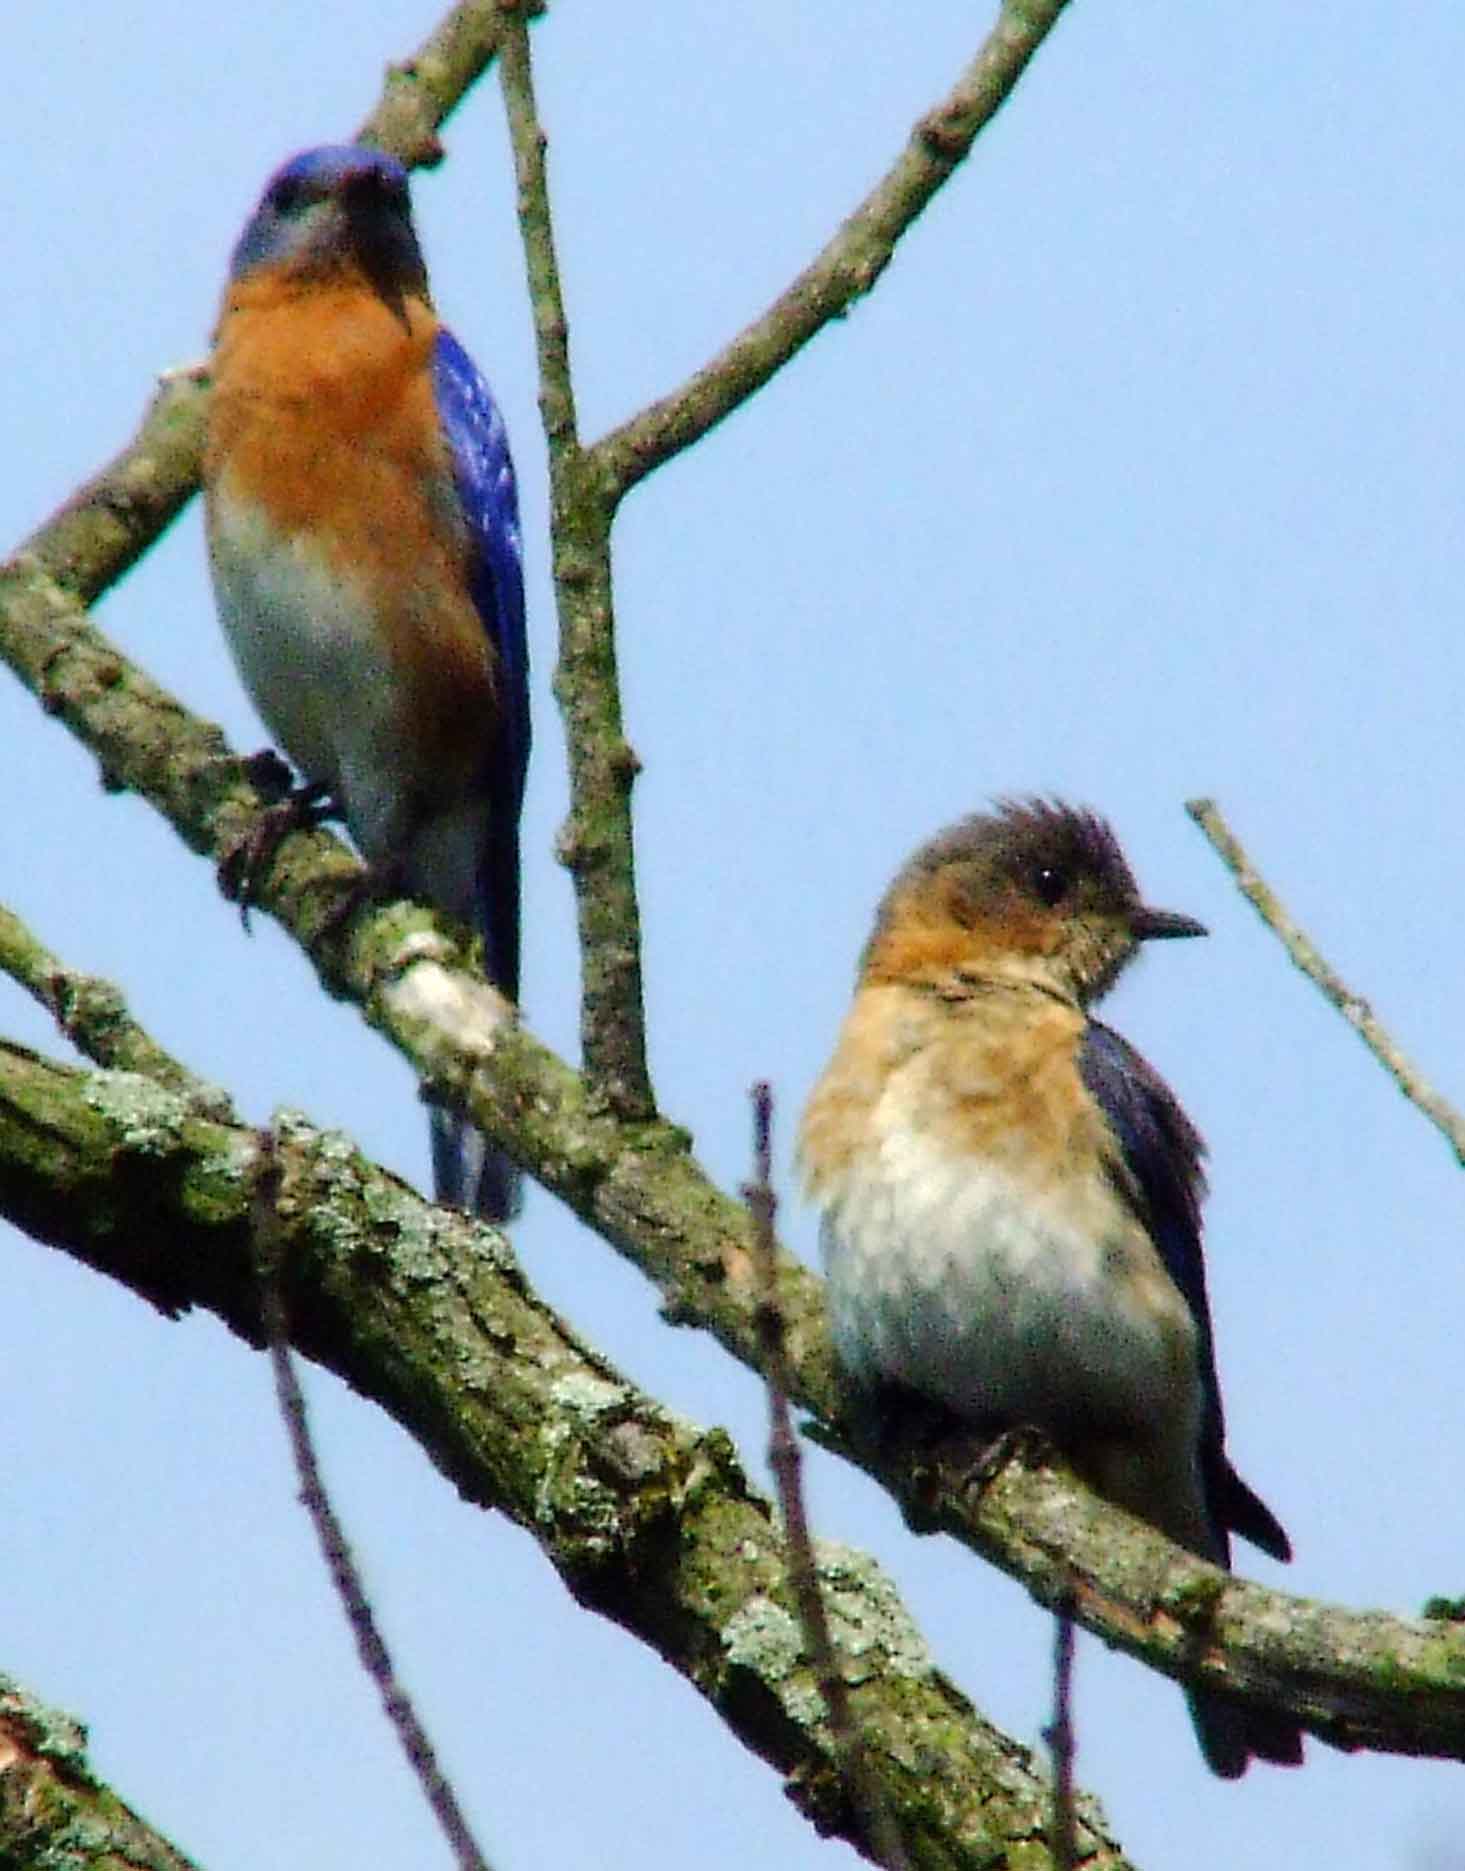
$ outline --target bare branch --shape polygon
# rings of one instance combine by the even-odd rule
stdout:
[[[109,981],[68,968],[12,911],[0,905],[0,970],[15,980],[52,1015],[61,1031],[89,1058],[102,1066],[138,1073],[191,1099],[226,1121],[233,1114],[225,1093],[197,1079],[155,1042],[131,1016],[121,991]]]
[[[1013,1457],[974,1503],[965,1498],[964,1479],[885,1464],[857,1452],[902,1498],[1019,1577],[1048,1605],[1076,1586],[1077,1615],[1088,1627],[1173,1676],[1266,1699],[1337,1743],[1465,1757],[1464,1640],[1452,1627],[1338,1611],[1227,1578],[1095,1501],[1063,1472]],[[447,1096],[496,1133],[584,1218],[658,1283],[676,1317],[701,1324],[744,1361],[758,1362],[746,1218],[707,1181],[671,1126],[621,1123],[604,1098],[517,1027],[504,1003],[465,968],[453,937],[425,912],[399,906],[358,919],[346,951],[319,963],[330,990],[353,999]],[[104,476],[30,542],[30,552],[0,571],[0,653],[97,754],[107,777],[149,796],[194,848],[216,852],[246,828],[259,804],[218,733],[183,710],[90,627],[80,608],[124,569],[185,499],[187,474],[170,474],[160,414],[123,461],[164,461],[156,502],[146,473]],[[272,910],[308,949],[355,864],[336,841],[319,831],[287,840],[266,884]],[[794,1399],[840,1425],[816,1282],[784,1258],[778,1274]],[[5,1194],[42,1232],[74,1226],[77,1204],[102,1197],[94,1185],[29,1180],[16,1169]],[[179,426],[172,442],[186,459],[190,424],[196,448],[199,385],[177,384],[164,397]],[[639,443],[616,481],[614,435],[600,460],[611,492],[645,472]],[[58,1148],[42,1126],[12,1135],[18,1165]],[[660,439],[654,423],[644,437],[648,465],[691,438],[685,424]],[[148,1261],[135,1275],[166,1306],[171,1269]],[[1057,5],[1028,14],[1051,25]],[[131,1239],[144,1252],[150,1231],[142,1226]]]
[[[1376,1018],[1368,1001],[1348,988],[1256,871],[1213,800],[1198,798],[1187,802],[1186,809],[1233,876],[1240,890],[1285,948],[1294,965],[1307,976],[1359,1036],[1403,1093],[1445,1137],[1459,1162],[1465,1167],[1465,1117],[1430,1085]]]
[[[518,168],[556,498],[556,583],[561,615],[560,695],[571,746],[572,812],[561,850],[576,880],[584,974],[582,1034],[587,1066],[616,1109],[626,1116],[652,1116],[654,1103],[645,1062],[639,919],[635,896],[629,794],[638,762],[625,737],[616,676],[608,536],[613,504],[636,479],[701,433],[765,380],[823,324],[874,283],[902,233],[991,118],[1061,11],[1065,0],[1006,0],[997,25],[960,85],[918,125],[907,150],[883,183],[771,312],[677,395],[664,400],[585,455],[576,444],[563,309],[558,290],[543,173],[543,137],[534,111],[523,17],[497,0],[463,0],[410,59],[389,68],[384,95],[356,135],[415,166],[441,158],[436,129],[493,59],[507,32],[521,48],[515,77],[505,84]],[[207,394],[206,376],[199,371],[178,374],[164,385],[135,440],[22,547],[16,563],[30,559],[67,594],[89,606],[153,544],[196,490]],[[43,668],[31,683],[45,696]]]
[[[864,1741],[826,1615],[803,1492],[801,1451],[790,1411],[782,1313],[778,1303],[777,1254],[774,1232],[777,1202],[771,1179],[772,1090],[766,1081],[752,1087],[754,1122],[754,1175],[743,1193],[751,1216],[759,1285],[757,1314],[770,1416],[769,1463],[775,1478],[787,1547],[789,1582],[799,1613],[806,1650],[815,1669],[841,1771],[870,1853],[886,1871],[907,1871],[908,1861],[899,1834],[874,1785],[865,1756]]]
[[[1070,1600],[1076,1620],[1111,1645],[1182,1682],[1240,1693],[1295,1716],[1311,1732],[1340,1748],[1465,1759],[1465,1631],[1447,1623],[1354,1611],[1262,1587],[1188,1555],[1142,1523],[1102,1502],[1067,1471],[1017,1437],[1006,1448],[1003,1463],[972,1501],[965,1473],[948,1465],[926,1474],[924,1490],[900,1476],[882,1478],[927,1511],[926,1523],[963,1540],[1021,1581],[1036,1601],[1052,1609]]]
[[[73,1871],[196,1871],[196,1866],[122,1803],[118,1797],[94,1777],[86,1760],[86,1733],[76,1722],[37,1701],[12,1679],[0,1673],[0,1862],[17,1867],[63,1866]]]
[[[794,1400],[834,1427],[828,1440],[871,1471],[928,1524],[940,1526],[1019,1579],[1050,1608],[1079,1579],[1074,1615],[1108,1642],[1179,1680],[1255,1695],[1336,1744],[1465,1759],[1465,1633],[1449,1627],[1321,1606],[1223,1574],[1090,1495],[1066,1472],[1012,1458],[974,1502],[963,1474],[933,1475],[861,1447],[842,1420],[818,1282],[789,1256],[779,1257],[779,1289]],[[426,909],[397,905],[357,917],[346,954],[315,959],[323,980],[411,1058],[441,1098],[470,1116],[661,1288],[668,1316],[704,1327],[750,1368],[760,1366],[748,1217],[710,1184],[673,1126],[621,1123],[588,1085],[519,1026],[506,1002],[463,964],[463,950]],[[258,804],[218,736],[132,667],[33,566],[0,578],[0,655],[49,672],[61,715],[83,741],[103,745],[115,778],[149,794],[194,845],[246,829]],[[262,904],[308,949],[355,864],[338,841],[320,830],[287,839],[262,889]]]
[[[502,0],[465,0],[451,9],[418,50],[405,61],[388,66],[383,96],[356,132],[355,140],[391,153],[409,167],[433,166],[444,153],[436,132],[499,53],[510,13]],[[543,13],[546,0],[536,0],[530,11]]]
[[[394,1415],[468,1500],[505,1512],[532,1535],[581,1603],[610,1617],[678,1668],[747,1746],[787,1776],[791,1797],[823,1831],[855,1832],[801,1647],[769,1506],[752,1493],[725,1436],[666,1413],[578,1340],[533,1294],[499,1234],[468,1218],[435,1208],[359,1157],[345,1140],[283,1115],[275,1125],[281,1277],[295,1346]],[[257,1133],[199,1115],[186,1101],[135,1075],[72,1070],[0,1042],[0,1205],[10,1218],[172,1313],[202,1304],[251,1344],[260,1336],[252,1193],[260,1158]],[[982,1721],[931,1660],[890,1585],[868,1560],[849,1554],[823,1576],[837,1616],[862,1631],[862,1709],[877,1786],[922,1865],[977,1871],[1031,1840],[1044,1779],[1012,1744]],[[1096,1871],[1125,1862],[1086,1805]]]
[[[559,658],[554,687],[565,724],[570,774],[571,811],[557,848],[574,881],[582,975],[581,1042],[586,1071],[618,1114],[630,1118],[650,1118],[656,1109],[646,1060],[639,911],[635,882],[631,790],[639,764],[626,739],[618,681],[610,542],[612,508],[578,441],[568,331],[558,271],[545,167],[545,139],[534,98],[528,28],[516,18],[509,30],[501,63],[501,82],[515,157],[520,221],[539,360],[540,404],[548,447],[551,487],[553,573],[559,620]]]
[[[490,1871],[427,1733],[398,1674],[380,1630],[348,1540],[323,1482],[304,1397],[289,1350],[287,1317],[281,1290],[280,1258],[284,1237],[279,1208],[282,1174],[274,1136],[268,1132],[260,1137],[259,1163],[254,1183],[253,1231],[263,1324],[278,1408],[285,1427],[299,1485],[299,1497],[313,1526],[333,1587],[347,1619],[363,1669],[376,1688],[396,1739],[462,1871]]]
[[[82,485],[32,537],[24,542],[4,572],[32,560],[69,596],[87,607],[115,584],[165,531],[198,488],[208,381],[202,369],[174,372],[162,379],[136,436],[90,480]]]
[[[1077,1849],[1074,1775],[1075,1737],[1072,1707],[1072,1692],[1075,1646],[1075,1628],[1071,1609],[1064,1603],[1055,1611],[1054,1676],[1054,1718],[1045,1733],[1053,1763],[1052,1815],[1049,1843],[1056,1871],[1073,1871],[1078,1862]]]
[[[759,389],[820,330],[873,287],[892,258],[897,243],[970,150],[977,135],[996,114],[1063,10],[1067,0],[1003,0],[997,23],[952,92],[917,121],[906,146],[886,176],[847,219],[822,251],[763,315],[682,386],[605,437],[591,449],[611,501],[616,503],[640,480],[694,442]]]

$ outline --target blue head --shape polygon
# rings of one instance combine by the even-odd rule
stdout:
[[[260,267],[282,268],[305,279],[358,269],[396,310],[407,296],[428,297],[426,269],[412,223],[407,173],[400,163],[382,152],[351,144],[308,149],[289,160],[272,177],[232,253],[230,281],[240,281]]]

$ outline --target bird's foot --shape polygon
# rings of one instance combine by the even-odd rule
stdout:
[[[269,803],[251,830],[225,851],[218,865],[218,878],[223,895],[238,904],[243,925],[248,931],[250,909],[257,899],[258,889],[284,839],[297,830],[310,829],[342,814],[325,783],[294,784],[289,766],[271,749],[266,748],[242,762],[245,777]]]
[[[977,1421],[957,1421],[933,1422],[931,1433],[919,1444],[913,1469],[919,1487],[914,1512],[907,1506],[906,1519],[916,1530],[933,1530],[941,1523],[941,1501],[957,1498],[974,1505],[1012,1461],[1035,1465],[1052,1456],[1052,1442],[1042,1431],[1031,1426]]]
[[[947,1453],[949,1459],[964,1468],[966,1489],[980,1493],[993,1482],[1010,1460],[1025,1453],[1038,1432],[1021,1425],[996,1428],[989,1425],[971,1430],[962,1441],[955,1441]]]
[[[312,948],[338,941],[346,927],[366,904],[389,901],[405,894],[404,863],[401,859],[393,858],[378,863],[367,865],[343,890],[324,918],[312,941]]]

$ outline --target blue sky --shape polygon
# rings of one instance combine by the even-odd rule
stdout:
[[[1336,1602],[1409,1611],[1461,1585],[1460,1186],[1451,1156],[1254,921],[1180,808],[1211,792],[1298,917],[1446,1093],[1465,1100],[1459,789],[1463,14],[1447,1],[1310,10],[1075,1],[1020,89],[876,289],[749,406],[629,499],[615,538],[627,719],[645,769],[637,794],[651,1045],[662,1099],[724,1186],[743,1177],[749,1080],[777,1087],[787,1239],[812,1260],[815,1231],[786,1171],[795,1116],[832,1042],[876,895],[914,844],[995,793],[1043,789],[1105,810],[1151,899],[1202,917],[1213,937],[1148,957],[1107,1010],[1170,1080],[1211,1144],[1210,1279],[1234,1459],[1293,1534],[1291,1569],[1245,1554],[1255,1577]],[[264,1365],[203,1318],[171,1325],[54,1253],[4,1236],[7,1580],[0,1664],[90,1722],[98,1770],[209,1868],[448,1861],[393,1755],[299,1518]],[[209,9],[145,0],[122,13],[64,0],[31,12],[10,77],[9,449],[0,477],[0,539],[16,540],[132,432],[157,370],[203,353],[229,249],[267,171],[299,146],[346,135],[435,17],[415,0]],[[535,32],[583,428],[591,438],[678,382],[770,300],[874,179],[986,29],[964,6],[555,6]],[[499,1865],[836,1865],[846,1848],[817,1841],[688,1689],[616,1631],[575,1609],[526,1537],[463,1506],[398,1432],[328,1379],[310,1377],[325,1462],[410,1683]],[[90,759],[9,682],[0,685],[0,893],[72,962],[119,979],[154,1032],[257,1116],[294,1104],[420,1179],[426,1132],[406,1074],[265,925],[247,942],[207,871],[142,804],[102,795]],[[1203,1871],[1276,1861],[1437,1871],[1459,1864],[1465,1809],[1458,1768],[1313,1752],[1304,1772],[1209,1780],[1174,1689],[1086,1640],[1079,1654],[1080,1773],[1139,1865]],[[537,751],[529,802],[525,1005],[536,1032],[569,1054],[576,1032],[572,904],[549,848],[565,803],[532,349],[496,81],[448,126],[449,162],[414,190],[438,304],[494,381],[515,439],[529,544]],[[1018,1590],[946,1542],[912,1540],[872,1488],[820,1458],[812,1500],[820,1531],[882,1554],[950,1674],[1011,1732],[1032,1741],[1045,1717],[1048,1627]],[[708,1340],[661,1326],[648,1287],[546,1197],[533,1194],[516,1242],[539,1287],[639,1382],[698,1420],[728,1423],[761,1473],[761,1396]],[[244,749],[262,742],[213,622],[196,509],[100,609],[100,626]],[[0,1030],[58,1051],[45,1022],[0,981]]]

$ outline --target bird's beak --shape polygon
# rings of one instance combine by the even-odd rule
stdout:
[[[376,174],[369,171],[349,178],[342,191],[341,202],[351,253],[388,308],[410,334],[411,322],[406,302],[410,296],[428,300],[428,283],[422,256],[404,206],[394,211]]]
[[[1204,936],[1209,932],[1200,922],[1183,914],[1141,906],[1131,914],[1130,924],[1133,935],[1139,940]]]

